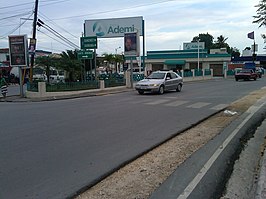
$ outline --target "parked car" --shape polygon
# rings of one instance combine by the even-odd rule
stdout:
[[[250,69],[243,69],[241,70],[235,74],[235,80],[237,81],[241,79],[246,80],[252,80],[250,79],[256,80],[258,77],[258,75],[254,70]]]
[[[149,76],[142,80],[138,82],[137,83],[135,87],[139,94],[144,94],[144,92],[156,92],[160,94],[162,94],[166,91],[173,90],[177,90],[175,91],[180,92],[182,88],[183,84],[183,78],[181,77],[176,73],[172,71],[154,71],[156,72],[152,72]]]

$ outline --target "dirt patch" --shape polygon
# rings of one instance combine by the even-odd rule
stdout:
[[[215,115],[196,126],[186,131],[163,144],[117,171],[84,193],[76,197],[76,199],[117,199],[121,198],[134,199],[147,199],[160,185],[164,181],[174,172],[177,167],[196,151],[217,135],[229,124],[258,100],[263,97],[266,89],[265,89],[252,92],[247,96],[231,104],[227,110],[233,112],[237,112],[237,114],[233,115],[227,113],[221,112]]]

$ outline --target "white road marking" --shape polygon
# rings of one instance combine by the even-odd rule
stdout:
[[[206,163],[195,177],[188,185],[184,190],[182,194],[177,197],[177,199],[187,199],[192,192],[202,179],[213,164],[226,147],[234,137],[245,124],[260,108],[266,104],[266,97],[264,97],[259,100],[259,101],[261,104],[259,105],[255,105],[249,108],[249,109],[245,112],[250,113],[243,121],[227,138]]]
[[[186,107],[191,108],[201,108],[206,106],[212,103],[199,102],[197,103],[195,103]]]
[[[176,107],[187,103],[190,101],[184,101],[178,100],[180,101],[174,101],[170,103],[164,105],[169,106]]]
[[[221,110],[229,106],[227,105],[229,104],[219,104],[211,108],[213,110]]]
[[[156,105],[168,102],[170,100],[165,99],[161,99],[159,100],[155,100],[144,104],[151,105]]]

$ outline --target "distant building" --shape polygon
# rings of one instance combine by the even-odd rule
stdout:
[[[231,55],[227,53],[226,49],[222,48],[223,49],[211,49],[209,54],[207,49],[195,48],[196,47],[188,49],[182,50],[175,50],[153,51],[147,51],[147,55],[145,58],[145,70],[151,72],[149,71],[164,70],[172,70],[177,71],[181,70],[202,69],[213,69],[214,76],[224,76],[224,71],[228,65],[231,61]],[[133,63],[135,69],[138,65],[136,58]],[[130,65],[130,58],[127,57],[126,64]],[[194,46],[198,43],[193,42]]]
[[[9,49],[7,48],[4,48],[0,49],[0,71],[5,75],[9,73],[11,69],[10,65],[9,56]]]

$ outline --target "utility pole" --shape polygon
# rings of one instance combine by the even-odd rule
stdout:
[[[35,8],[34,12],[33,27],[33,32],[32,39],[36,40],[36,32],[37,20],[38,6],[39,0],[35,0]],[[30,73],[30,82],[32,83],[33,72],[34,60],[35,53],[33,53],[31,54],[31,58]]]

